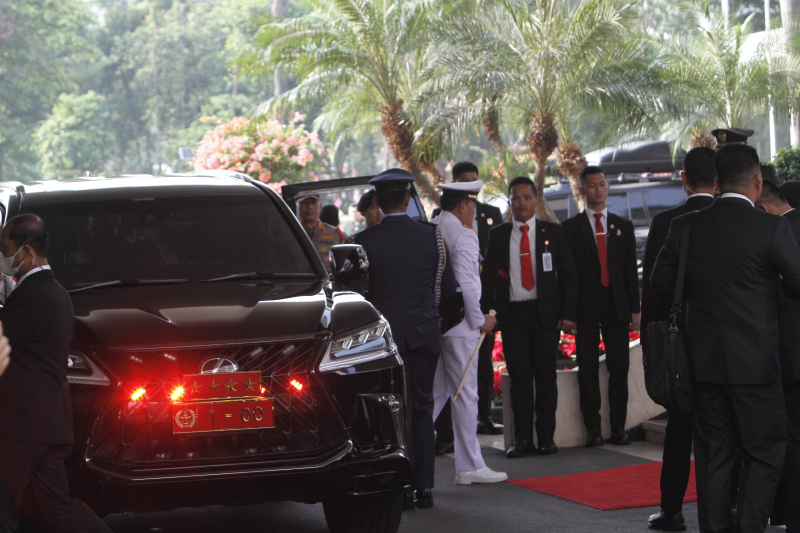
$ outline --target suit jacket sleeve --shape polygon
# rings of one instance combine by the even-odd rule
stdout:
[[[627,286],[626,290],[628,295],[630,307],[632,313],[639,313],[641,309],[640,304],[640,297],[637,266],[636,259],[636,249],[635,234],[633,224],[628,222],[629,229],[626,233],[625,243],[627,264],[625,273]]]
[[[650,284],[655,291],[664,292],[674,292],[677,278],[679,255],[679,239],[675,238],[677,228],[682,227],[680,223],[682,216],[673,220],[670,224],[670,230],[667,238],[657,256],[650,279]]]
[[[559,233],[561,233],[561,237],[557,239],[558,244],[559,280],[561,287],[562,302],[561,303],[561,318],[575,322],[577,319],[578,275],[572,251],[567,241],[566,234],[560,226],[556,226]]]
[[[497,266],[497,257],[499,240],[496,232],[490,231],[487,249],[487,253],[484,259],[481,271],[481,283],[482,287],[481,306],[483,313],[487,313],[491,309],[496,309],[495,302],[494,303]]]
[[[665,237],[664,233],[669,227],[661,221],[665,218],[657,216],[653,218],[646,243],[642,279],[641,327],[644,331],[647,324],[657,319],[659,299],[657,293],[653,289],[651,285],[650,280],[660,248],[664,241]]]
[[[777,266],[779,272],[782,276],[782,286],[786,294],[791,297],[796,299],[800,299],[800,250],[792,232],[788,220],[782,218],[773,231],[773,237],[770,244],[770,255],[771,262]]]

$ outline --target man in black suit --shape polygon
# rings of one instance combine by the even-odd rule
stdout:
[[[773,512],[770,522],[772,525],[785,524],[787,532],[800,533],[800,485],[797,481],[800,477],[800,327],[800,302],[780,294],[779,305],[779,326],[780,338],[779,351],[781,359],[781,373],[786,410],[787,430],[787,446],[783,469]],[[796,241],[800,244],[800,210],[793,209],[776,183],[764,179],[761,195],[755,206],[767,212],[785,217],[788,221]],[[762,165],[762,174],[766,171]]]
[[[647,239],[643,269],[641,330],[645,331],[648,324],[668,319],[672,302],[673,294],[653,291],[649,280],[658,254],[667,238],[671,221],[675,218],[686,213],[709,207],[714,201],[716,171],[714,165],[714,150],[706,147],[698,147],[689,151],[684,158],[684,169],[680,174],[687,197],[684,204],[662,212],[653,217]],[[660,511],[649,518],[649,528],[673,531],[686,529],[681,509],[690,474],[692,441],[692,415],[670,409],[663,446],[663,459],[660,482],[661,492]]]
[[[731,473],[739,450],[744,461],[739,487],[737,507],[738,531],[764,531],[778,484],[786,446],[785,408],[782,391],[778,333],[778,281],[782,275],[782,287],[790,297],[800,298],[800,249],[792,233],[788,220],[753,208],[763,188],[756,149],[744,144],[731,144],[723,147],[715,155],[718,188],[722,194],[711,207],[673,219],[669,235],[656,261],[651,280],[654,289],[671,293],[676,283],[679,253],[685,224],[690,224],[685,289],[685,315],[687,342],[695,384],[694,445],[700,530],[705,531],[733,531],[730,505]]]
[[[604,442],[601,431],[599,372],[599,346],[601,329],[606,351],[606,363],[609,374],[608,390],[610,410],[611,443],[621,445],[631,444],[625,429],[627,412],[629,356],[629,331],[639,330],[640,308],[634,229],[631,222],[607,211],[608,184],[601,168],[587,165],[580,174],[581,192],[586,196],[587,206],[584,212],[564,221],[563,226],[578,269],[579,288],[576,343],[581,410],[588,435],[587,446],[602,446]]]
[[[491,418],[491,406],[494,395],[494,370],[492,362],[492,354],[494,346],[494,332],[487,334],[479,350],[478,363],[478,418],[477,433],[484,434],[498,435],[503,433],[503,426],[495,424]],[[472,226],[477,231],[481,256],[485,256],[487,249],[490,229],[503,222],[503,215],[499,208],[486,203],[476,202],[476,212]],[[437,451],[448,452],[453,444],[453,435],[449,401],[436,420],[437,440]],[[452,169],[452,181],[459,183],[473,182],[479,179],[478,168],[473,162],[464,161],[455,164]],[[441,213],[441,208],[436,208],[433,213],[434,218]],[[488,308],[483,311],[488,313]]]
[[[439,298],[451,297],[456,291],[455,278],[441,231],[436,225],[413,220],[406,213],[410,199],[409,190],[414,180],[413,175],[401,169],[388,169],[369,181],[377,191],[378,203],[385,216],[381,223],[356,235],[355,243],[363,246],[369,260],[369,299],[388,321],[405,367],[407,398],[407,435],[408,449],[415,478],[416,506],[424,509],[433,505],[432,490],[434,483],[434,474],[433,379],[441,350],[440,317],[438,311]]]
[[[48,235],[42,219],[32,214],[23,214],[9,220],[0,238],[0,266],[5,274],[18,277],[18,283],[0,311],[0,320],[12,346],[12,359],[7,371],[0,380],[0,476],[0,532],[17,531],[23,497],[27,492],[37,509],[36,515],[25,517],[45,531],[96,532],[110,532],[106,525],[82,503],[70,498],[64,462],[70,452],[73,435],[70,389],[66,380],[68,354],[74,323],[74,313],[69,295],[54,278],[46,259]]]
[[[506,453],[509,458],[522,457],[535,450],[542,454],[557,454],[554,438],[558,392],[556,380],[556,362],[561,329],[572,333],[575,329],[577,297],[577,272],[564,232],[559,224],[537,219],[534,215],[538,201],[536,188],[528,177],[516,177],[509,184],[509,197],[513,220],[491,229],[488,249],[481,274],[483,290],[482,308],[496,310],[498,322],[503,333],[503,346],[510,379],[515,432],[515,443]],[[534,405],[536,416],[537,447],[533,445],[533,423]],[[534,400],[534,380],[536,396]]]

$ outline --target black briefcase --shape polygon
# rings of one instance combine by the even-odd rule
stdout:
[[[686,334],[680,319],[682,308],[682,296],[688,250],[689,230],[692,223],[687,223],[683,231],[675,292],[669,320],[649,324],[642,339],[645,386],[648,394],[652,400],[667,409],[689,413],[693,410],[695,397],[694,383],[692,378],[691,363],[687,347]]]

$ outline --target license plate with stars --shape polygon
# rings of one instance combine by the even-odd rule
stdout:
[[[274,417],[273,400],[261,383],[259,371],[253,372],[241,372],[206,374],[186,375],[183,380],[183,394],[180,400],[172,401],[172,417],[173,433],[177,434],[248,430],[274,427]]]

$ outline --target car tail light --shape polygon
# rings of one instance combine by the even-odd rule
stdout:
[[[180,386],[179,386],[174,389],[173,390],[170,395],[170,399],[173,401],[178,401],[183,398],[184,392],[184,387]]]
[[[292,379],[289,384],[298,392],[302,392],[304,385],[296,379]]]
[[[138,401],[144,398],[146,393],[146,392],[145,388],[141,387],[139,387],[132,393],[130,397],[131,401]]]

